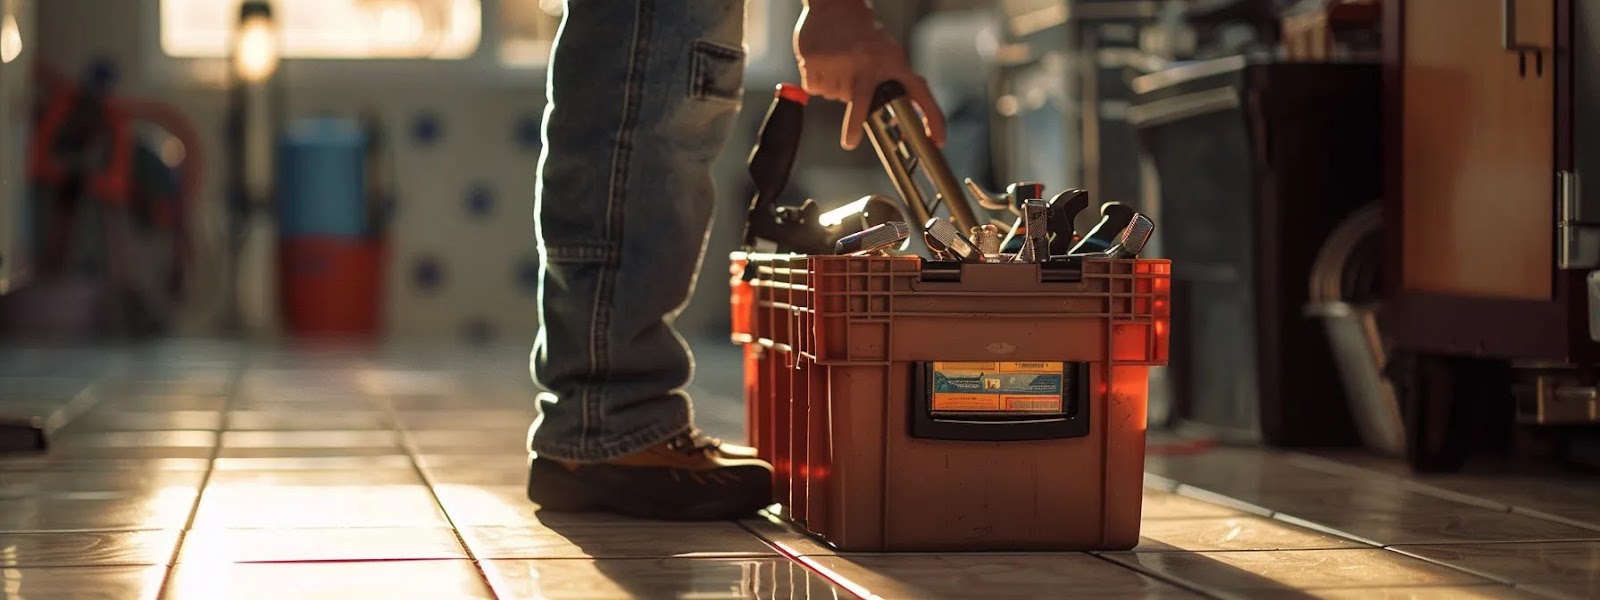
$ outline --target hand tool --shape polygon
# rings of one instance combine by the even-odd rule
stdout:
[[[990,210],[1012,210],[1003,194],[992,194],[984,190],[974,181],[970,178],[966,178],[963,183],[981,207]]]
[[[1000,247],[1002,252],[1015,254],[1020,251],[1022,241],[1021,236],[1026,233],[1023,217],[1023,205],[1026,201],[1036,199],[1043,199],[1045,190],[1044,185],[1036,182],[1019,182],[1008,185],[1005,195],[1005,200],[1010,211],[1018,217],[1001,242]]]
[[[902,84],[892,80],[881,83],[875,91],[870,110],[864,128],[886,170],[913,217],[920,222],[926,222],[941,202],[956,222],[957,232],[967,230],[980,224],[967,201],[965,193],[952,174],[941,152],[927,136],[916,108],[909,98]],[[934,202],[928,203],[913,176],[920,165],[936,191]]]
[[[935,262],[955,262],[960,259],[952,253],[940,242],[928,232],[924,230],[923,235],[924,243],[929,249]]]
[[[842,254],[859,255],[887,249],[892,246],[898,246],[908,238],[910,233],[909,226],[903,221],[891,221],[841,238],[836,244],[835,254]]]
[[[1001,237],[997,227],[991,224],[987,224],[972,228],[970,238],[975,246],[986,255],[995,255],[999,254]]]
[[[1040,199],[1030,199],[1023,202],[1023,215],[1022,219],[1025,230],[1021,246],[1011,262],[1028,263],[1040,262],[1048,256],[1048,229],[1047,222],[1048,206],[1046,202]]]
[[[951,224],[942,219],[936,218],[931,218],[924,224],[925,240],[931,240],[929,245],[932,250],[953,255],[963,262],[984,262],[985,258],[983,253],[977,248]]]
[[[870,194],[836,209],[820,214],[816,220],[819,225],[827,229],[838,238],[893,221],[907,221],[906,216],[899,203],[889,196],[878,194]]]
[[[1142,214],[1134,213],[1126,226],[1116,236],[1109,247],[1102,251],[1086,253],[1076,253],[1069,256],[1078,257],[1124,259],[1137,257],[1153,233],[1154,227],[1154,222]]]
[[[1114,244],[1133,218],[1136,213],[1132,208],[1117,202],[1103,204],[1100,210],[1102,217],[1098,224],[1093,228],[1076,244],[1070,249],[1069,254],[1073,255],[1098,253],[1106,251]]]
[[[1074,222],[1077,215],[1087,207],[1089,196],[1086,191],[1078,189],[1069,189],[1058,194],[1050,200],[1047,222],[1050,235],[1048,247],[1048,256],[1056,256],[1068,254],[1077,238]]]
[[[772,104],[762,124],[756,145],[748,158],[748,171],[756,191],[750,202],[743,240],[743,248],[752,249],[757,238],[770,240],[780,245],[780,250],[814,251],[822,254],[833,246],[825,241],[820,228],[815,227],[817,208],[812,200],[786,211],[777,206],[777,200],[788,183],[803,130],[803,111],[810,97],[804,90],[791,84],[784,83],[777,86]]]

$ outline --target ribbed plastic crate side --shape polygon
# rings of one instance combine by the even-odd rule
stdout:
[[[916,258],[852,258],[848,256],[812,256],[811,261],[811,313],[805,323],[815,338],[802,349],[825,365],[915,360],[903,354],[928,354],[936,346],[951,346],[955,340],[1000,335],[1036,342],[1026,323],[1053,328],[1063,325],[1081,335],[1090,322],[1118,323],[1118,341],[1105,349],[1115,351],[1115,358],[1087,358],[1153,365],[1165,362],[1166,308],[1171,287],[1165,261],[1084,261],[1081,281],[1040,283],[1040,269],[1028,264],[991,264],[963,270],[961,282],[924,282]],[[912,332],[907,340],[898,328],[914,322],[918,331],[937,326],[946,330],[942,344]],[[983,346],[997,346],[999,355],[1015,342],[997,338]],[[964,358],[946,357],[941,360],[981,360],[995,355],[976,354]]]
[[[752,285],[743,278],[744,271],[749,261],[744,252],[734,252],[730,257],[730,296],[731,338],[734,344],[745,344],[753,341],[752,319],[753,315],[754,290]]]
[[[765,375],[770,382],[771,394],[768,401],[770,413],[767,432],[773,448],[771,462],[774,469],[774,499],[788,499],[791,477],[792,457],[790,450],[792,389],[791,376],[793,370],[781,352],[772,351],[766,361]]]
[[[920,276],[921,260],[914,256],[880,257],[814,256],[809,258],[814,313],[813,317],[814,354],[822,363],[883,364],[889,360],[887,347],[879,343],[888,334],[889,316],[893,314],[897,290],[909,289],[911,281]]]
[[[767,425],[769,420],[768,395],[769,380],[763,376],[765,348],[757,344],[748,343],[743,345],[743,364],[746,444],[756,449],[758,456],[769,461],[771,457],[771,443]]]
[[[832,508],[828,499],[829,479],[832,469],[831,438],[829,434],[830,420],[831,377],[829,367],[818,364],[808,356],[800,360],[806,367],[810,397],[805,437],[807,441],[806,467],[802,477],[805,481],[806,517],[807,527],[814,531],[829,531],[832,526]]]
[[[889,364],[850,364],[846,365],[818,365],[826,370],[826,398],[823,411],[813,423],[819,425],[809,432],[819,457],[812,460],[813,506],[822,506],[822,518],[806,527],[843,551],[880,551],[886,549],[886,513],[885,496],[887,453],[890,436],[902,434],[886,429],[891,406],[904,406],[890,400],[896,373],[909,376],[909,371]]]
[[[808,464],[808,436],[811,404],[809,372],[805,361],[797,358],[796,353],[790,353],[791,358],[796,358],[789,374],[789,407],[787,440],[790,463],[787,495],[777,497],[789,510],[795,520],[802,523],[807,521],[807,504],[806,500]]]
[[[1112,365],[1105,371],[1109,379],[1104,394],[1104,403],[1097,425],[1102,433],[1102,454],[1104,458],[1100,550],[1129,550],[1138,544],[1141,518],[1148,404],[1148,366]]]

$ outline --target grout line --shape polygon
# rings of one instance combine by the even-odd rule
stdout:
[[[1178,495],[1257,516],[1270,518],[1277,514],[1274,510],[1238,499],[1230,496],[1188,484],[1178,483],[1176,487],[1172,492]]]
[[[473,566],[491,597],[496,598],[500,597],[483,564],[465,538],[450,512],[437,493],[435,480],[423,465],[419,457],[419,447],[399,416],[390,395],[386,394],[380,397],[374,396],[373,401],[380,404],[386,417],[390,422],[398,442],[411,463],[413,469],[423,481],[430,495],[444,518],[457,542]]]
[[[233,408],[237,403],[244,376],[249,367],[248,360],[248,346],[242,345],[237,350],[236,360],[224,389],[224,398],[220,411],[215,442],[205,471],[197,488],[193,503],[172,552],[164,575],[155,596],[157,600],[165,599],[179,564],[179,560],[189,533],[193,528],[212,477],[216,470],[216,465],[221,452],[223,433],[229,429],[229,421]]]
[[[1400,549],[1393,546],[1385,546],[1384,550],[1419,560],[1428,563],[1485,579],[1492,582],[1507,585],[1512,585],[1516,582],[1498,576],[1431,558]]]
[[[1100,552],[1087,552],[1088,555],[1109,563],[1117,567],[1147,576],[1153,579],[1208,598],[1219,599],[1223,597],[1212,591],[1178,578],[1156,572],[1136,564],[1128,564],[1114,560]]]

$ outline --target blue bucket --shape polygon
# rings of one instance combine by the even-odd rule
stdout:
[[[349,238],[367,237],[372,227],[368,220],[366,169],[367,138],[359,123],[348,119],[324,117],[297,120],[280,137],[277,150],[277,199],[280,234],[284,237],[298,237],[310,235]]]

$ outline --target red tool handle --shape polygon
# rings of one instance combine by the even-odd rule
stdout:
[[[761,217],[761,210],[769,211],[788,183],[803,132],[804,110],[810,96],[800,87],[785,83],[777,86],[773,102],[762,124],[757,143],[748,160],[748,172],[757,190],[750,204],[743,245],[748,249],[754,246],[755,233],[749,224]]]

